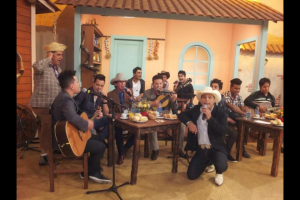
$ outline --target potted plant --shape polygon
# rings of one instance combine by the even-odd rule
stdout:
[[[142,116],[147,116],[147,112],[150,108],[150,102],[146,100],[140,100],[142,101],[134,102],[132,104],[131,109],[135,111],[135,112],[138,111],[140,112]]]

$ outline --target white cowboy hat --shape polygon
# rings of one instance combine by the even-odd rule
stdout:
[[[127,80],[124,75],[123,73],[118,73],[115,78],[113,78],[110,82],[111,85],[114,85],[115,82],[120,81],[127,81]]]
[[[212,88],[210,87],[205,87],[204,90],[200,91],[196,94],[198,101],[200,101],[202,95],[205,94],[210,94],[214,96],[216,103],[217,105],[221,100],[221,95],[219,91],[217,90],[212,90]]]

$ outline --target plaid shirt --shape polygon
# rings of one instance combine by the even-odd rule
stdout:
[[[237,95],[235,98],[231,96],[231,92],[229,91],[225,92],[223,94],[225,98],[227,104],[227,102],[228,102],[234,106],[240,107],[245,105],[244,104],[242,97],[243,96]],[[233,112],[232,111],[231,109],[227,107],[227,111],[229,112]]]

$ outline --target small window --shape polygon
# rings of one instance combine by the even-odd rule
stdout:
[[[195,90],[199,90],[203,89],[208,86],[212,77],[213,67],[213,54],[209,47],[205,44],[197,42],[198,43],[191,43],[184,47],[184,48],[181,53],[179,66],[179,70],[184,70],[186,73],[187,78],[192,78],[192,83]]]

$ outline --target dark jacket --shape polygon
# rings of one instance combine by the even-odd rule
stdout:
[[[221,109],[217,106],[215,105],[213,110],[212,111],[212,116],[208,121],[207,119],[208,125],[208,134],[210,142],[213,148],[214,148],[222,152],[226,155],[227,155],[227,153],[224,140],[225,139],[225,135],[227,132],[227,118],[228,116],[226,112],[221,107]],[[199,104],[197,105],[191,109],[186,111],[179,114],[178,117],[182,123],[186,124],[188,121],[192,121],[197,127],[197,120],[200,115],[201,114],[200,109],[201,106]],[[187,143],[185,147],[185,151],[189,150],[193,151],[197,150],[199,144],[198,143],[198,135],[191,132],[189,130],[188,133]]]
[[[93,117],[93,116],[95,112],[98,108],[98,106],[101,106],[102,108],[102,101],[100,97],[98,97],[94,106],[94,95],[86,92],[85,93],[81,91],[81,92],[77,94],[74,98],[75,101],[81,110],[87,114],[89,119],[90,118]],[[87,90],[93,91],[93,87],[91,87]]]
[[[60,120],[65,120],[77,127],[78,129],[83,131],[83,132],[87,131],[88,127],[88,122],[81,117],[80,118],[81,111],[79,107],[77,105],[74,100],[67,92],[63,91],[61,91],[54,100],[54,101],[51,107],[52,120],[52,124],[54,126]],[[53,136],[52,142],[53,140],[53,148],[58,150],[58,146],[56,141]]]
[[[144,93],[145,89],[145,82],[142,78],[141,80],[140,78],[141,88],[139,92],[139,94]],[[132,83],[133,77],[132,78],[127,80],[126,85],[127,88],[132,89],[133,85]]]

